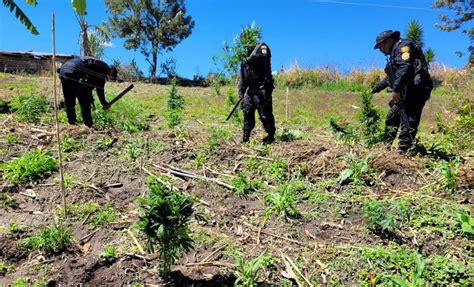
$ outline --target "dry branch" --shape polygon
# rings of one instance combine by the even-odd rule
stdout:
[[[227,188],[231,190],[235,190],[235,187],[225,183],[217,179],[201,176],[200,176],[188,171],[178,171],[174,169],[168,168],[165,167],[157,164],[153,164],[153,166],[162,170],[170,173],[176,175],[190,178],[195,179],[206,180],[204,181],[212,182]]]

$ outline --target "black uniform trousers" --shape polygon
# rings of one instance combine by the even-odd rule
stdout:
[[[411,148],[414,140],[415,140],[421,118],[422,111],[426,101],[430,96],[431,88],[425,88],[420,85],[407,90],[404,96],[405,99],[400,103],[390,103],[390,109],[387,114],[385,123],[386,129],[385,131],[387,144],[392,144],[396,137],[399,130],[400,130],[398,147],[399,150],[405,151]]]
[[[81,110],[81,115],[86,126],[91,127],[93,123],[92,119],[91,110],[91,105],[93,100],[92,91],[92,87],[89,87],[73,79],[63,78],[65,77],[60,77],[62,85],[63,92],[65,100],[66,111],[69,124],[77,124],[75,108],[76,100],[77,97]]]
[[[265,131],[268,133],[269,137],[273,138],[275,133],[275,121],[273,113],[272,104],[272,95],[273,87],[266,87],[264,86],[258,89],[253,89],[249,88],[246,95],[242,101],[241,107],[243,111],[244,116],[243,129],[243,139],[248,140],[250,136],[251,132],[255,126],[255,110],[258,111],[260,120],[262,123]]]

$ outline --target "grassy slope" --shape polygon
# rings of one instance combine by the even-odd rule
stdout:
[[[63,127],[78,146],[67,154],[66,173],[70,178],[68,201],[80,207],[86,202],[100,206],[110,201],[119,215],[112,221],[131,225],[137,218],[137,206],[134,199],[146,189],[140,165],[163,162],[202,173],[197,157],[203,155],[202,162],[210,169],[230,176],[220,175],[223,180],[236,175],[231,171],[240,163],[239,170],[246,178],[266,182],[260,189],[243,198],[218,187],[194,180],[187,187],[177,180],[175,184],[211,204],[202,208],[211,224],[192,224],[198,257],[202,259],[217,247],[224,246],[220,261],[233,262],[233,255],[238,249],[249,257],[256,257],[265,248],[275,260],[275,267],[260,276],[277,285],[290,284],[280,274],[285,267],[280,251],[290,256],[306,278],[314,284],[343,285],[369,285],[378,282],[389,282],[383,276],[396,273],[409,280],[415,265],[416,254],[421,254],[425,263],[424,278],[434,285],[457,284],[467,286],[473,281],[472,238],[464,235],[457,223],[456,214],[461,209],[472,210],[472,138],[467,138],[466,146],[458,154],[461,158],[457,192],[451,195],[441,185],[443,179],[437,171],[439,161],[426,157],[404,159],[377,146],[371,150],[359,145],[350,147],[334,140],[326,130],[329,115],[355,122],[358,103],[355,93],[316,89],[290,90],[288,96],[288,119],[285,123],[286,90],[277,88],[274,93],[274,108],[278,129],[289,128],[303,130],[305,139],[288,143],[278,142],[268,149],[255,142],[242,148],[238,143],[240,136],[240,124],[236,121],[222,123],[230,107],[225,104],[224,96],[215,97],[211,88],[179,88],[186,101],[184,140],[166,127],[162,115],[166,107],[166,97],[169,87],[136,83],[136,88],[113,108],[117,111],[137,107],[141,115],[147,118],[152,130],[131,134],[114,131],[96,133]],[[21,205],[16,209],[4,206],[0,212],[2,225],[7,227],[15,217],[27,233],[13,236],[4,228],[2,239],[17,243],[46,222],[51,223],[60,201],[52,187],[32,186],[41,202],[20,195],[28,186],[2,191]],[[471,80],[467,87],[454,89],[443,88],[435,91],[425,109],[420,133],[422,142],[437,142],[444,146],[453,146],[441,133],[434,134],[436,113],[441,114],[443,122],[447,124],[454,119],[459,97],[473,97]],[[2,126],[1,159],[7,161],[36,146],[43,146],[54,150],[54,140],[32,140],[29,134],[32,125],[21,123],[9,115],[1,115]],[[304,188],[291,189],[301,217],[297,219],[286,219],[273,216],[264,222],[263,194],[284,185],[292,177]],[[52,102],[50,79],[0,74],[0,99],[9,99],[13,96],[28,93],[44,95]],[[3,262],[15,267],[0,282],[7,283],[19,277],[38,279],[64,278],[58,259],[33,269],[25,266],[25,259],[14,261],[3,252]],[[344,157],[349,153],[360,159],[371,153],[369,176],[373,178],[374,184],[342,186],[334,182],[340,171],[347,166]],[[138,251],[127,235],[119,229],[111,232],[101,229],[89,255],[67,255],[66,259],[98,256],[106,243],[117,246],[121,254]],[[380,219],[380,214],[363,211],[373,202],[381,204],[385,214],[393,216],[394,232],[370,232],[363,213]],[[221,126],[231,134],[233,140],[220,140],[216,148],[210,148],[211,128]],[[90,231],[85,227],[81,227],[82,217],[78,215],[67,220],[76,240]],[[118,192],[108,191],[107,195],[90,189],[116,181],[123,182],[126,186]],[[36,127],[53,132],[52,117],[49,112]],[[108,97],[112,97],[128,84],[107,84]],[[385,113],[386,94],[382,93],[374,97],[375,104]],[[45,213],[44,220],[26,215],[21,211],[39,209]],[[257,235],[248,225],[263,226],[258,245],[254,240]],[[285,162],[289,167],[278,174],[275,161]],[[17,134],[21,141],[7,143],[7,134]],[[140,282],[156,281],[156,276],[143,278]],[[107,146],[107,140],[118,138],[117,144]],[[261,139],[263,131],[258,127],[256,137]],[[273,158],[273,163],[254,156]],[[55,173],[46,183],[54,183]],[[296,275],[298,283],[304,280],[300,275]]]

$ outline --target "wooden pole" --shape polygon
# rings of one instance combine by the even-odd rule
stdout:
[[[62,158],[61,149],[60,134],[59,130],[58,109],[58,104],[56,88],[56,73],[55,50],[55,16],[53,11],[52,16],[52,59],[53,81],[54,107],[55,111],[56,136],[57,142],[57,147],[59,166],[59,170],[61,182],[61,187],[62,201],[64,213],[64,218],[68,217],[67,216],[67,209],[65,189]]]
[[[286,114],[285,120],[287,123],[288,119],[288,101],[289,89],[290,88],[286,87],[286,102],[285,107],[286,105],[285,112],[285,116]]]

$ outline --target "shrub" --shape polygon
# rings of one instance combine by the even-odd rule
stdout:
[[[34,123],[38,123],[42,115],[47,112],[49,107],[48,103],[44,98],[40,96],[28,95],[21,95],[13,98],[10,104],[11,109],[15,111],[15,116],[21,120]]]
[[[61,226],[57,225],[52,225],[54,226],[44,228],[36,235],[26,238],[22,240],[22,246],[33,251],[37,250],[41,250],[47,253],[51,254],[55,254],[60,253],[66,250],[72,241],[72,236],[71,232],[67,229]]]
[[[57,161],[47,152],[43,152],[39,149],[38,149],[24,153],[19,159],[14,159],[2,165],[1,167],[3,171],[3,178],[14,184],[19,184],[31,182],[32,183],[41,181],[57,170]]]
[[[255,191],[259,189],[262,185],[262,182],[258,180],[252,180],[247,178],[244,174],[240,173],[238,173],[236,178],[231,181],[231,184],[236,188],[235,191],[238,194],[242,195],[246,194],[251,191]]]
[[[237,278],[235,282],[234,281],[234,286],[242,286],[249,287],[258,286],[261,281],[259,277],[264,268],[272,263],[272,258],[267,255],[265,251],[257,257],[253,259],[248,261],[241,255],[240,255],[235,258],[235,262],[237,266],[233,271]]]
[[[109,263],[113,262],[117,258],[117,254],[116,247],[114,247],[104,246],[103,252],[101,253],[100,257],[100,261],[107,263]]]
[[[294,185],[288,183],[279,187],[276,191],[268,192],[264,193],[264,202],[266,206],[266,216],[274,215],[279,216],[285,218],[298,216],[299,212],[296,206],[295,192]]]
[[[172,264],[180,257],[182,253],[191,250],[193,241],[190,236],[189,223],[191,217],[194,213],[192,200],[188,196],[175,192],[164,185],[152,179],[149,183],[150,192],[147,197],[140,197],[139,200],[142,212],[139,218],[139,227],[141,231],[145,233],[147,241],[146,246],[149,252],[154,252],[156,245],[160,246],[158,252],[161,260],[158,264],[158,270],[161,276],[166,277],[169,275]]]

